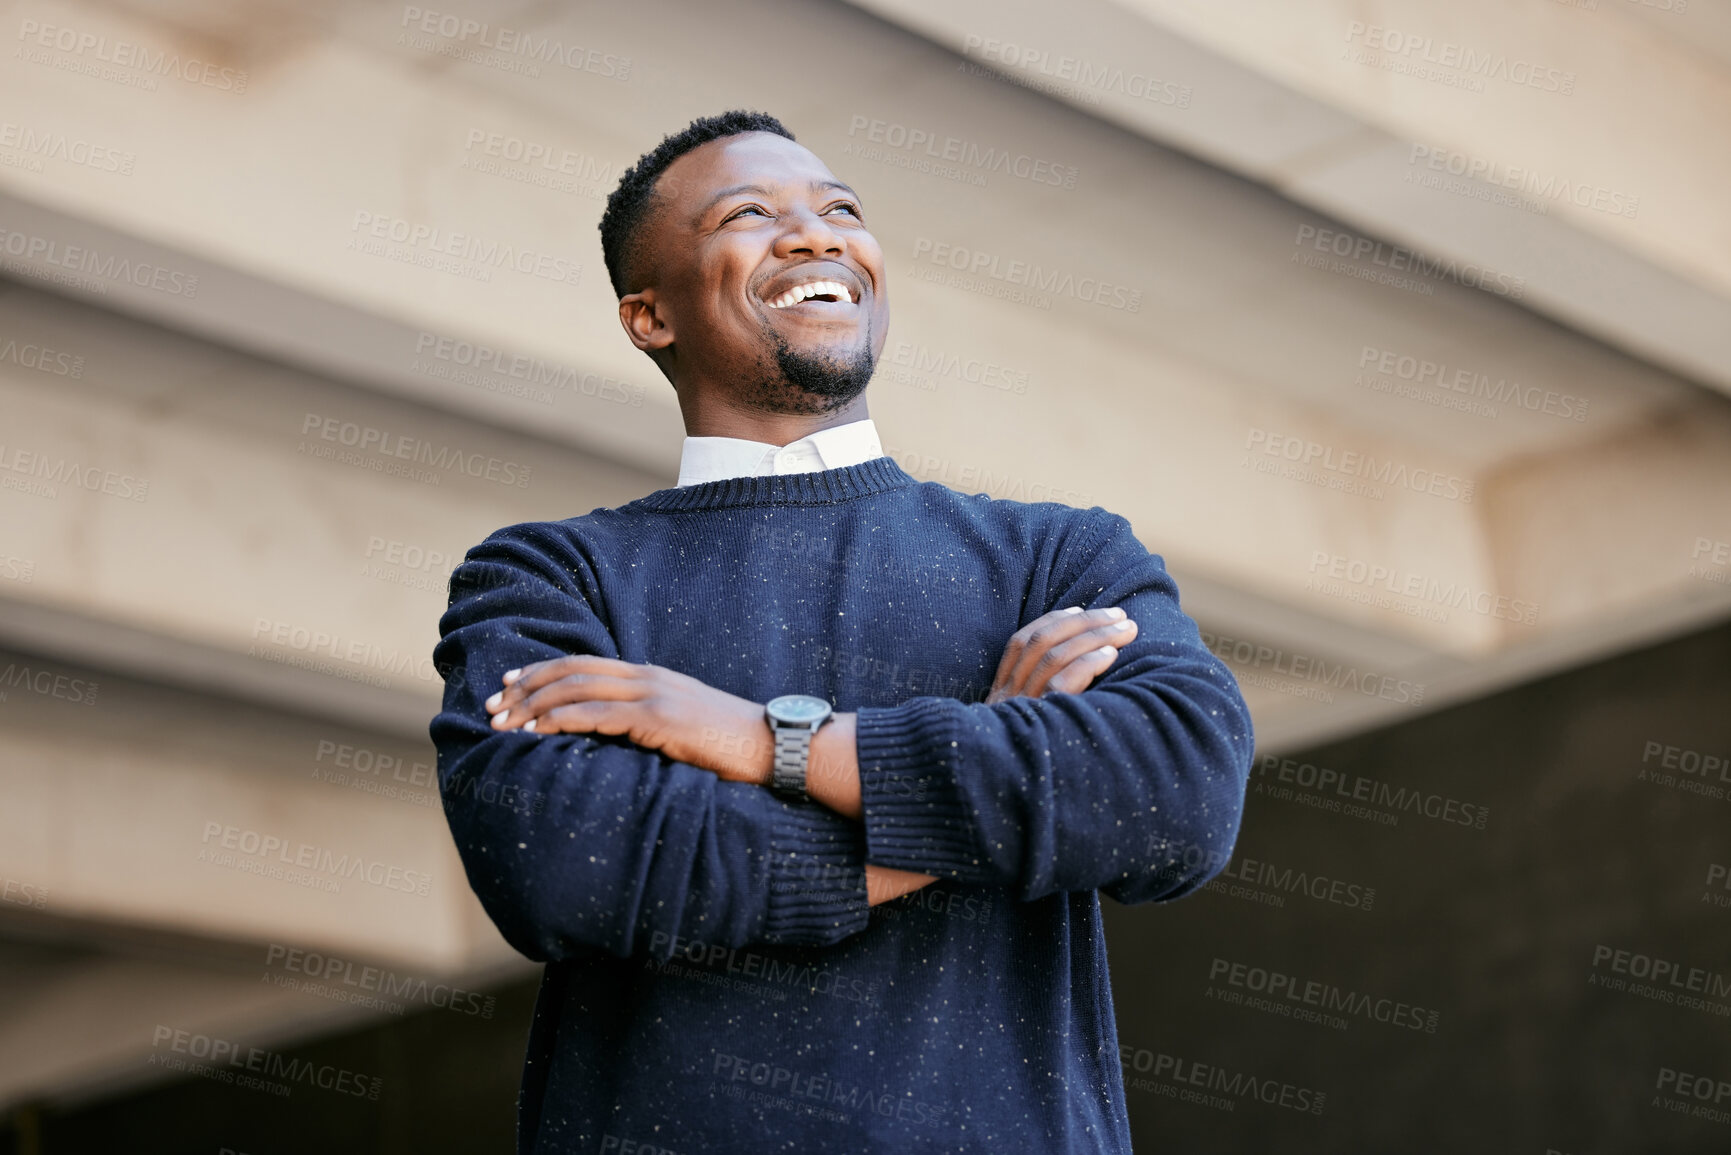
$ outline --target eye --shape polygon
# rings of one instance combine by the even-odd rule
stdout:
[[[741,207],[728,215],[724,220],[732,220],[743,216],[748,213],[755,213],[761,216],[768,216],[767,212],[759,206],[755,204],[748,204]]]
[[[825,210],[825,215],[839,210],[843,210],[856,217],[860,217],[860,211],[857,205],[851,202],[843,201],[836,203]]]

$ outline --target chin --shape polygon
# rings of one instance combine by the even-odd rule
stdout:
[[[863,392],[875,368],[876,358],[870,340],[790,342],[779,333],[772,333],[766,356],[759,361],[755,380],[741,383],[741,399],[756,408],[783,413],[824,414],[843,407]]]
[[[775,343],[774,352],[778,358],[793,357],[808,361],[830,363],[836,365],[850,365],[862,359],[874,360],[868,343],[862,338],[852,335],[844,339],[822,339],[794,340]]]

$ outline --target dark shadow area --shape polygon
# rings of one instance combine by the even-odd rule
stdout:
[[[297,1047],[274,1048],[276,1076],[265,1081],[290,1087],[289,1095],[195,1076],[63,1111],[45,1106],[16,1113],[0,1137],[2,1155],[79,1155],[96,1152],[133,1155],[313,1155],[430,1155],[440,1152],[508,1155],[515,1150],[515,1103],[538,978],[498,989],[493,1018],[432,1010]],[[379,1080],[377,1099],[369,1098],[373,1079]]]
[[[1167,908],[1106,907],[1127,1096],[1137,1150],[1282,1153],[1429,1152],[1731,1152],[1731,645],[1727,625],[1290,757],[1257,760],[1243,832],[1225,876]]]

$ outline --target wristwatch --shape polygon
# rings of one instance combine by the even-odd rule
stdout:
[[[786,798],[809,799],[806,786],[811,740],[818,728],[833,715],[832,707],[826,700],[809,695],[794,694],[775,697],[765,707],[766,715],[775,743],[771,788],[777,795]]]

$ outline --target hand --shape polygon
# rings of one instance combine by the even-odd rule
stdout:
[[[996,704],[1015,696],[1038,697],[1049,691],[1074,693],[1082,691],[1111,666],[1120,648],[1137,637],[1138,625],[1119,607],[1088,610],[1073,607],[1042,615],[1012,635],[1001,658],[986,704]]]
[[[935,876],[872,864],[866,864],[865,869],[868,906],[875,906],[901,897],[936,881]]]
[[[1078,607],[1045,614],[1010,637],[986,702],[992,705],[1015,696],[1039,697],[1049,690],[1079,693],[1110,666],[1120,648],[1136,636],[1137,626],[1123,610],[1114,608],[1085,611]],[[868,864],[866,868],[868,903],[875,906],[913,892],[936,880],[934,876]]]
[[[768,784],[773,760],[773,740],[761,705],[711,687],[697,679],[666,668],[587,655],[572,655],[532,664],[504,674],[505,687],[486,702],[495,730],[519,729],[538,734],[563,732],[626,735],[634,744],[715,773],[726,780]]]

